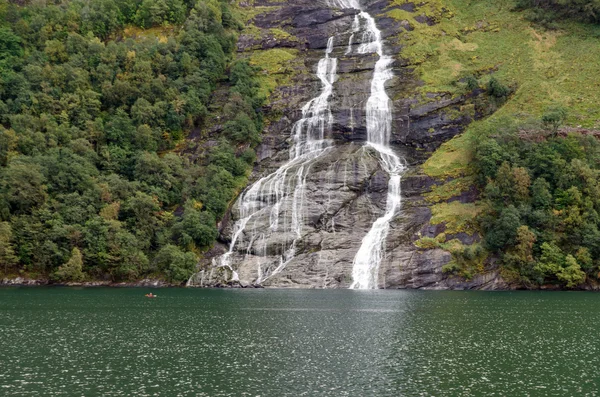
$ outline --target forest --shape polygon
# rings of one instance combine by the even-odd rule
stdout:
[[[499,262],[504,279],[527,288],[535,288],[547,284],[570,288],[581,286],[584,282],[600,280],[600,144],[597,130],[562,127],[569,115],[567,108],[554,104],[546,109],[540,119],[519,120],[518,118],[504,117],[494,120],[479,132],[474,159],[478,185],[483,201],[489,208],[479,220],[483,236],[483,245]],[[586,0],[520,0],[517,7],[530,11],[525,16],[538,25],[550,30],[559,27],[559,23],[569,20],[591,23],[600,23],[600,2]]]
[[[94,280],[126,281],[151,276],[177,283],[185,281],[194,271],[199,255],[213,244],[217,236],[216,223],[245,182],[255,158],[253,148],[260,140],[262,99],[258,93],[254,69],[244,61],[235,61],[234,50],[241,24],[227,0],[79,0],[16,2],[1,0],[0,11],[0,273],[44,277],[60,282]],[[217,118],[223,123],[209,150],[194,158],[185,154],[185,137]],[[227,103],[222,107],[210,108],[213,92],[218,88],[226,91]]]
[[[586,22],[600,22],[600,2],[597,0],[517,0],[517,8],[529,10],[528,17],[532,20],[543,24],[549,27],[554,27],[553,22],[561,19],[570,18]]]
[[[560,121],[567,115],[563,108],[551,108],[545,114],[540,123],[524,125],[510,119],[502,118],[489,127],[491,131],[481,131],[481,138],[477,146],[475,164],[483,198],[490,208],[481,220],[486,248],[500,259],[504,279],[531,287],[547,284],[558,284],[569,288],[578,286],[588,278],[599,279],[600,237],[600,145],[598,137],[588,131],[577,131],[559,130]]]
[[[246,185],[263,129],[262,109],[265,99],[259,88],[256,69],[235,56],[236,41],[243,26],[235,8],[226,0],[92,0],[16,1],[0,0],[0,275],[50,279],[56,282],[99,280],[119,282],[151,277],[182,284],[191,276],[201,255],[213,245],[218,235],[217,226],[232,201]],[[565,107],[549,107],[540,119],[524,122],[514,117],[492,118],[477,134],[473,165],[482,202],[487,208],[477,221],[483,237],[481,247],[501,266],[504,279],[531,288],[550,283],[570,288],[600,277],[600,143],[593,131],[561,128],[568,116]],[[586,0],[519,0],[518,7],[527,10],[529,19],[551,28],[554,22],[568,19],[594,23],[600,20],[600,3]],[[512,91],[492,77],[486,90],[490,97],[505,101]],[[462,263],[481,259],[482,253],[467,248],[457,256]],[[202,139],[201,150],[188,150],[189,140]],[[479,88],[479,82],[472,76],[466,83]]]

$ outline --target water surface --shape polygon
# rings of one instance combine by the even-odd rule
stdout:
[[[154,291],[159,299],[143,298],[149,290],[125,289],[0,288],[0,395],[13,396],[330,396],[597,396],[600,385],[600,294],[557,292],[483,292],[232,290],[197,290],[171,289]]]

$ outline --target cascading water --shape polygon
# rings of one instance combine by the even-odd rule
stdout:
[[[241,248],[240,244],[246,242],[246,253],[255,252],[266,256],[266,242],[273,232],[283,236],[279,264],[274,269],[264,268],[259,263],[256,283],[260,284],[270,277],[282,271],[289,260],[295,256],[296,244],[301,235],[303,224],[304,193],[307,175],[312,162],[332,147],[332,141],[326,138],[333,122],[329,101],[332,94],[337,72],[337,59],[330,56],[333,50],[334,37],[330,37],[324,57],[318,63],[317,75],[322,83],[321,94],[307,103],[302,110],[303,117],[293,126],[293,144],[290,150],[290,160],[273,173],[261,179],[246,190],[238,201],[239,220],[235,223],[233,236],[228,252],[216,261],[217,266],[229,268],[232,272],[232,280],[236,281],[238,277],[231,264],[231,256]],[[269,226],[264,230],[248,227],[252,219],[264,214],[269,211]]]
[[[289,153],[289,160],[274,172],[264,177],[249,187],[238,200],[234,209],[238,215],[232,231],[232,238],[228,252],[213,261],[215,267],[226,267],[232,272],[231,281],[240,279],[233,266],[233,260],[254,263],[253,267],[244,266],[241,275],[244,280],[255,279],[255,283],[260,284],[284,270],[289,261],[296,256],[298,244],[303,234],[307,178],[313,165],[319,163],[326,153],[334,149],[331,133],[333,118],[330,103],[333,96],[333,85],[337,78],[337,59],[332,57],[335,36],[329,38],[324,57],[318,63],[317,76],[321,82],[321,93],[303,106],[301,119],[295,123],[292,132],[292,143]],[[369,97],[366,106],[367,147],[375,152],[380,161],[381,168],[389,174],[389,180],[385,213],[371,227],[354,258],[351,289],[368,289],[377,287],[379,269],[385,252],[385,241],[390,228],[390,222],[398,213],[401,203],[400,188],[401,176],[405,168],[400,158],[394,153],[389,144],[391,132],[391,102],[385,91],[385,83],[393,77],[390,67],[394,59],[384,54],[381,31],[377,28],[374,18],[360,7],[359,0],[325,0],[330,7],[342,9],[354,9],[358,11],[348,31],[349,38],[345,55],[356,54],[375,54],[378,58],[374,70]],[[324,256],[319,253],[319,260],[334,261],[335,252],[330,251]],[[350,128],[354,127],[354,109],[350,108]],[[328,212],[333,199],[329,190],[326,202]],[[344,189],[348,173],[348,163],[344,163]],[[331,231],[335,234],[334,214],[331,219]],[[328,269],[322,286],[327,285]],[[204,282],[204,272],[200,284]],[[362,31],[362,38],[357,38]]]
[[[350,36],[347,50],[345,54],[345,55],[349,55],[352,51],[352,47],[356,33],[358,33],[360,29],[360,22],[359,17],[360,16],[356,15],[352,25],[352,32]]]
[[[401,176],[405,169],[404,164],[389,146],[389,141],[391,132],[392,118],[390,100],[385,91],[385,83],[393,77],[390,66],[393,61],[391,57],[384,55],[381,31],[377,28],[374,18],[365,11],[361,11],[358,17],[364,21],[366,27],[358,53],[375,53],[380,57],[376,63],[371,85],[371,95],[368,100],[366,108],[367,118],[367,145],[377,151],[380,157],[382,168],[388,173],[389,178],[386,208],[384,215],[377,219],[364,239],[354,259],[353,266],[351,289],[370,289],[377,288],[379,270],[385,251],[385,242],[389,232],[390,222],[397,213],[401,205]]]
[[[360,10],[361,8],[359,2],[359,0],[327,0],[327,3],[330,7],[334,7],[342,9],[353,9]]]

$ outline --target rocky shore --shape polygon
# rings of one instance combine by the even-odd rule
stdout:
[[[31,278],[18,276],[20,277],[0,278],[0,287],[38,287],[42,286],[53,287],[75,287],[92,288],[97,287],[120,288],[177,288],[186,287],[186,283],[170,283],[163,280],[153,279],[145,279],[136,281],[126,282],[98,281],[99,280],[80,282],[59,283],[46,278]],[[216,283],[210,286],[210,288],[264,288],[260,285],[255,284],[251,285],[246,285],[239,282],[227,282],[220,284]]]
[[[0,287],[21,286],[57,286],[80,287],[122,287],[126,288],[141,287],[154,288],[177,287],[183,286],[180,284],[174,284],[166,282],[162,280],[151,279],[147,279],[131,282],[119,282],[117,283],[109,281],[92,281],[78,282],[60,283],[54,282],[46,278],[37,279],[33,279],[25,277],[16,277],[14,278],[6,278],[0,279]]]

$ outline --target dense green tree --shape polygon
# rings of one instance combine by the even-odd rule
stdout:
[[[185,7],[181,0],[143,0],[140,5],[135,15],[135,20],[138,25],[142,27],[148,28],[166,23],[182,24],[185,16]]]
[[[124,220],[130,229],[134,232],[143,248],[150,249],[155,242],[156,233],[164,225],[160,215],[160,206],[158,200],[142,192],[136,192],[135,196],[129,198],[123,205],[121,213]]]
[[[110,223],[101,217],[97,216],[87,221],[84,225],[82,233],[82,242],[84,246],[83,253],[86,259],[86,264],[91,275],[95,276],[99,276],[107,272],[111,259],[112,259],[108,250],[110,234]]]
[[[52,278],[58,281],[65,282],[78,282],[83,281],[86,277],[82,270],[83,264],[82,254],[78,248],[75,246],[71,252],[71,257],[66,263],[62,265],[52,274]]]
[[[533,140],[524,140],[516,133],[483,137],[477,148],[475,162],[479,175],[478,181],[492,210],[481,219],[486,247],[501,258],[503,265],[515,271],[525,283],[553,283],[572,288],[584,282],[589,277],[598,278],[597,265],[594,260],[600,253],[600,184],[599,141],[575,134],[564,137],[557,137],[547,133],[555,127],[542,125],[547,130],[539,132],[539,137]]]
[[[133,234],[122,228],[121,224],[117,222],[113,222],[111,234],[109,241],[109,247],[111,259],[110,269],[109,272],[114,281],[127,281],[136,279],[148,271],[149,267],[149,261],[147,257],[140,247],[140,243],[137,237]]]
[[[508,245],[514,245],[516,241],[517,231],[521,224],[520,221],[520,215],[517,209],[512,204],[501,211],[497,219],[489,220],[490,224],[487,225],[487,231],[485,237],[485,241],[488,248],[494,251],[500,250],[501,249]]]
[[[580,20],[594,22],[600,22],[600,3],[596,0],[517,0],[518,7],[523,8],[531,8],[535,11],[529,17],[538,22],[541,22],[547,25],[552,21],[568,18],[574,18]]]
[[[125,19],[120,8],[115,0],[95,0],[86,4],[81,11],[82,27],[82,31],[84,32],[90,31],[100,38],[104,40],[108,38],[110,34],[123,28]]]
[[[183,252],[181,249],[174,245],[166,245],[159,252],[155,259],[155,263],[159,270],[165,273],[170,281],[177,282],[183,282],[187,281],[194,271],[197,263],[197,258],[195,254],[191,252]]]
[[[566,286],[570,288],[577,286],[585,280],[585,274],[581,269],[575,258],[570,254],[565,256],[563,252],[554,244],[545,243],[541,245],[542,254],[539,262],[536,266],[536,270],[537,270],[546,277],[555,277],[561,282],[565,283]]]
[[[234,176],[239,176],[244,175],[247,169],[248,162],[242,157],[237,157],[233,149],[227,141],[221,140],[218,146],[215,146],[210,152],[209,158],[210,164],[224,169]],[[249,162],[251,165],[252,161]]]
[[[0,27],[0,62],[10,57],[18,57],[22,54],[22,50],[21,41],[20,37],[14,34],[12,30],[8,27]]]
[[[260,140],[262,102],[255,77],[256,70],[243,61],[233,62],[238,23],[229,2],[216,0],[74,0],[66,2],[13,2],[2,12],[0,26],[0,221],[0,263],[5,272],[15,270],[55,275],[56,280],[79,279],[65,275],[79,262],[72,249],[80,249],[81,271],[91,278],[126,280],[161,274],[177,282],[183,281],[193,269],[197,258],[188,251],[201,252],[211,246],[217,237],[216,224],[242,185],[255,158],[253,148]],[[211,134],[219,144],[190,156],[182,140],[191,130],[214,131],[207,123],[219,119],[228,128]],[[225,95],[224,104],[210,105],[217,85]],[[174,258],[175,265],[167,265],[168,258]]]
[[[483,184],[487,178],[495,178],[498,168],[506,159],[505,152],[496,140],[492,139],[487,139],[480,143],[477,148],[477,158],[478,174],[481,178]]]
[[[45,203],[47,196],[47,188],[45,184],[46,181],[40,167],[36,165],[15,162],[11,164],[3,170],[1,186],[2,190],[2,194],[10,209],[11,213],[16,214],[30,213],[35,208]]]
[[[567,117],[567,111],[564,107],[560,106],[554,106],[547,109],[546,110],[542,117],[542,122],[544,126],[554,134],[556,134],[561,125],[564,123]]]
[[[537,178],[534,182],[532,186],[532,203],[534,207],[545,209],[550,207],[552,203],[553,198],[550,192],[550,186],[546,180],[542,178]]]
[[[3,269],[4,273],[7,273],[10,268],[17,263],[17,258],[15,254],[12,239],[13,238],[12,233],[11,225],[7,222],[0,222],[0,265]]]
[[[260,142],[260,135],[256,128],[256,126],[249,116],[243,113],[241,113],[232,120],[227,122],[224,127],[224,131],[227,137],[232,141],[237,143],[244,142],[249,142],[255,145]]]
[[[584,282],[587,275],[582,271],[580,266],[572,255],[567,255],[565,260],[565,264],[563,268],[558,272],[557,277],[561,282],[565,283],[567,288],[572,288]]]
[[[209,212],[196,210],[192,203],[187,203],[183,215],[177,223],[173,226],[172,231],[174,237],[182,246],[186,247],[193,243],[194,247],[203,248],[211,245],[218,235],[215,218],[213,214]]]

